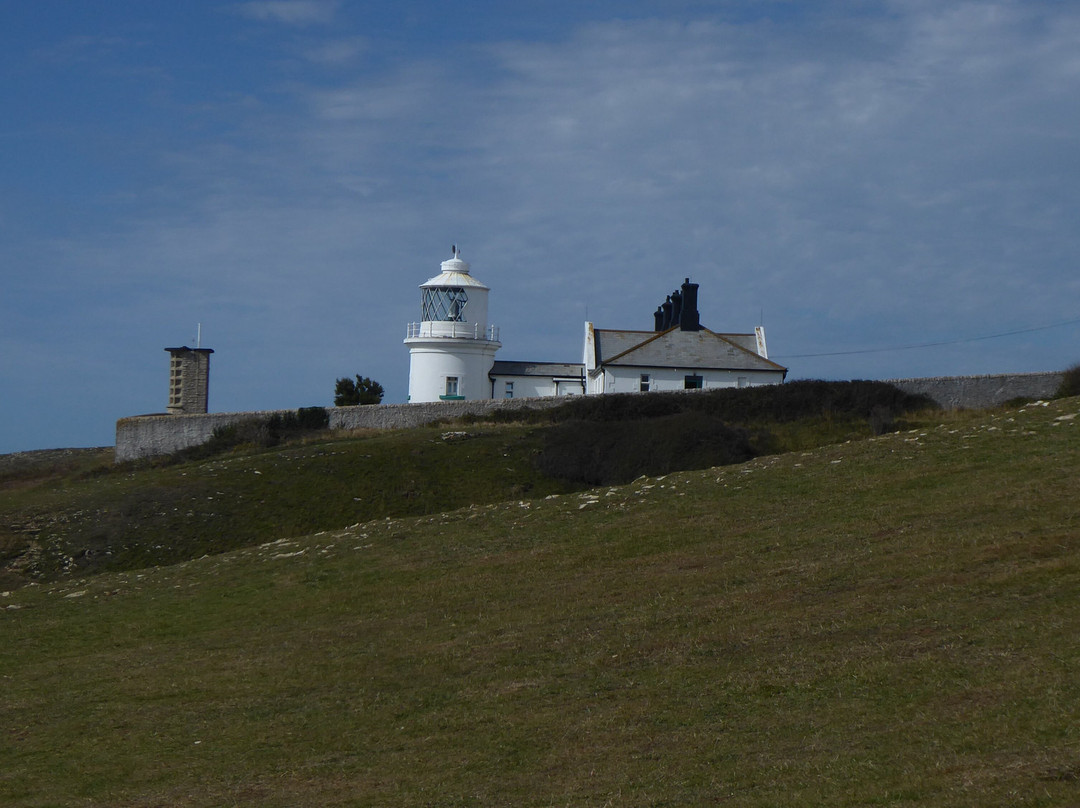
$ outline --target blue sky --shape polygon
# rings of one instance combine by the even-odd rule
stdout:
[[[701,322],[713,330],[746,332],[764,323],[771,355],[791,368],[789,378],[871,378],[1055,370],[1080,362],[1080,4],[1054,2],[551,2],[541,4],[284,0],[163,2],[38,0],[0,4],[0,451],[112,444],[116,418],[165,409],[168,347],[193,343],[198,323],[213,354],[210,407],[214,412],[330,404],[335,378],[359,373],[381,381],[392,403],[407,397],[406,325],[419,316],[419,290],[457,243],[477,276],[491,287],[490,320],[501,329],[501,359],[578,361],[585,317],[603,328],[652,328],[652,311],[687,275],[700,284]]]

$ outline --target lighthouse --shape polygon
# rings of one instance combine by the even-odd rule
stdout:
[[[431,402],[443,400],[473,400],[491,398],[489,374],[499,344],[497,327],[487,325],[488,296],[490,289],[470,274],[470,265],[462,259],[454,246],[452,259],[441,262],[441,273],[421,285],[421,321],[408,324],[405,342],[410,352],[409,402]]]

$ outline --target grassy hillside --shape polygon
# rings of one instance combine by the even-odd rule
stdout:
[[[737,462],[759,455],[865,436],[927,402],[879,382],[796,382],[782,386],[685,394],[618,395],[572,399],[557,409],[516,414],[537,419],[531,424],[490,421],[401,431],[363,431],[343,436],[318,430],[281,444],[281,425],[254,422],[163,461],[113,466],[109,450],[64,450],[0,456],[0,588],[12,588],[28,580],[43,582],[67,576],[168,564],[278,539],[386,517],[437,513],[465,505],[540,498],[597,484],[628,482],[639,476]],[[326,422],[326,411],[315,408],[297,415],[319,415]]]
[[[26,587],[1,596],[0,803],[6,806],[699,805],[1074,805],[1080,776],[1080,532],[1076,507],[1080,454],[1076,398],[1004,413],[947,417],[927,429],[541,499],[477,505],[447,513],[385,519],[162,567]]]
[[[21,579],[51,580],[60,576],[167,564],[290,536],[381,518],[439,512],[468,503],[480,504],[570,491],[576,486],[537,472],[531,460],[540,447],[536,428],[488,425],[467,431],[436,428],[357,434],[345,439],[332,436],[265,449],[246,449],[203,460],[179,463],[135,464],[114,468],[109,457],[97,453],[97,466],[86,461],[58,478],[56,472],[39,477],[16,468],[0,478],[0,552],[7,548],[10,588]]]

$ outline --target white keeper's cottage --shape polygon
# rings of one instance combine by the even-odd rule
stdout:
[[[422,322],[409,324],[405,343],[410,349],[409,401],[418,403],[445,400],[556,396],[756,386],[783,383],[788,369],[768,359],[764,329],[759,326],[751,333],[719,333],[701,326],[698,308],[698,285],[688,279],[655,310],[652,331],[601,329],[586,321],[582,363],[504,361],[493,359],[500,345],[497,328],[487,325],[488,287],[473,277],[455,247],[453,257],[441,264],[442,273],[421,285]]]
[[[702,327],[697,305],[698,286],[687,278],[679,289],[673,292],[654,313],[654,331],[598,329],[586,322],[583,359],[587,394],[756,386],[782,383],[788,369],[768,359],[764,328],[760,326],[752,333],[718,333]]]

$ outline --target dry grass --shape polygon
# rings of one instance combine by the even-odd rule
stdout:
[[[983,416],[960,416],[913,432],[546,499],[474,506],[447,513],[371,522],[171,566],[27,588],[3,597],[0,630],[8,654],[1,657],[0,803],[13,806],[680,805],[1072,805],[1080,773],[1079,541],[1075,504],[1080,458],[1077,399]]]
[[[574,485],[546,477],[533,468],[532,453],[538,443],[533,428],[485,424],[445,439],[443,429],[351,432],[345,439],[335,435],[307,438],[269,449],[248,448],[197,461],[128,464],[113,468],[106,458],[93,468],[35,465],[11,472],[18,484],[0,490],[0,548],[9,547],[5,571],[12,587],[20,580],[48,581],[67,576],[172,563],[286,537],[382,517],[439,512],[466,502],[493,502],[510,498],[539,497],[574,489]]]

